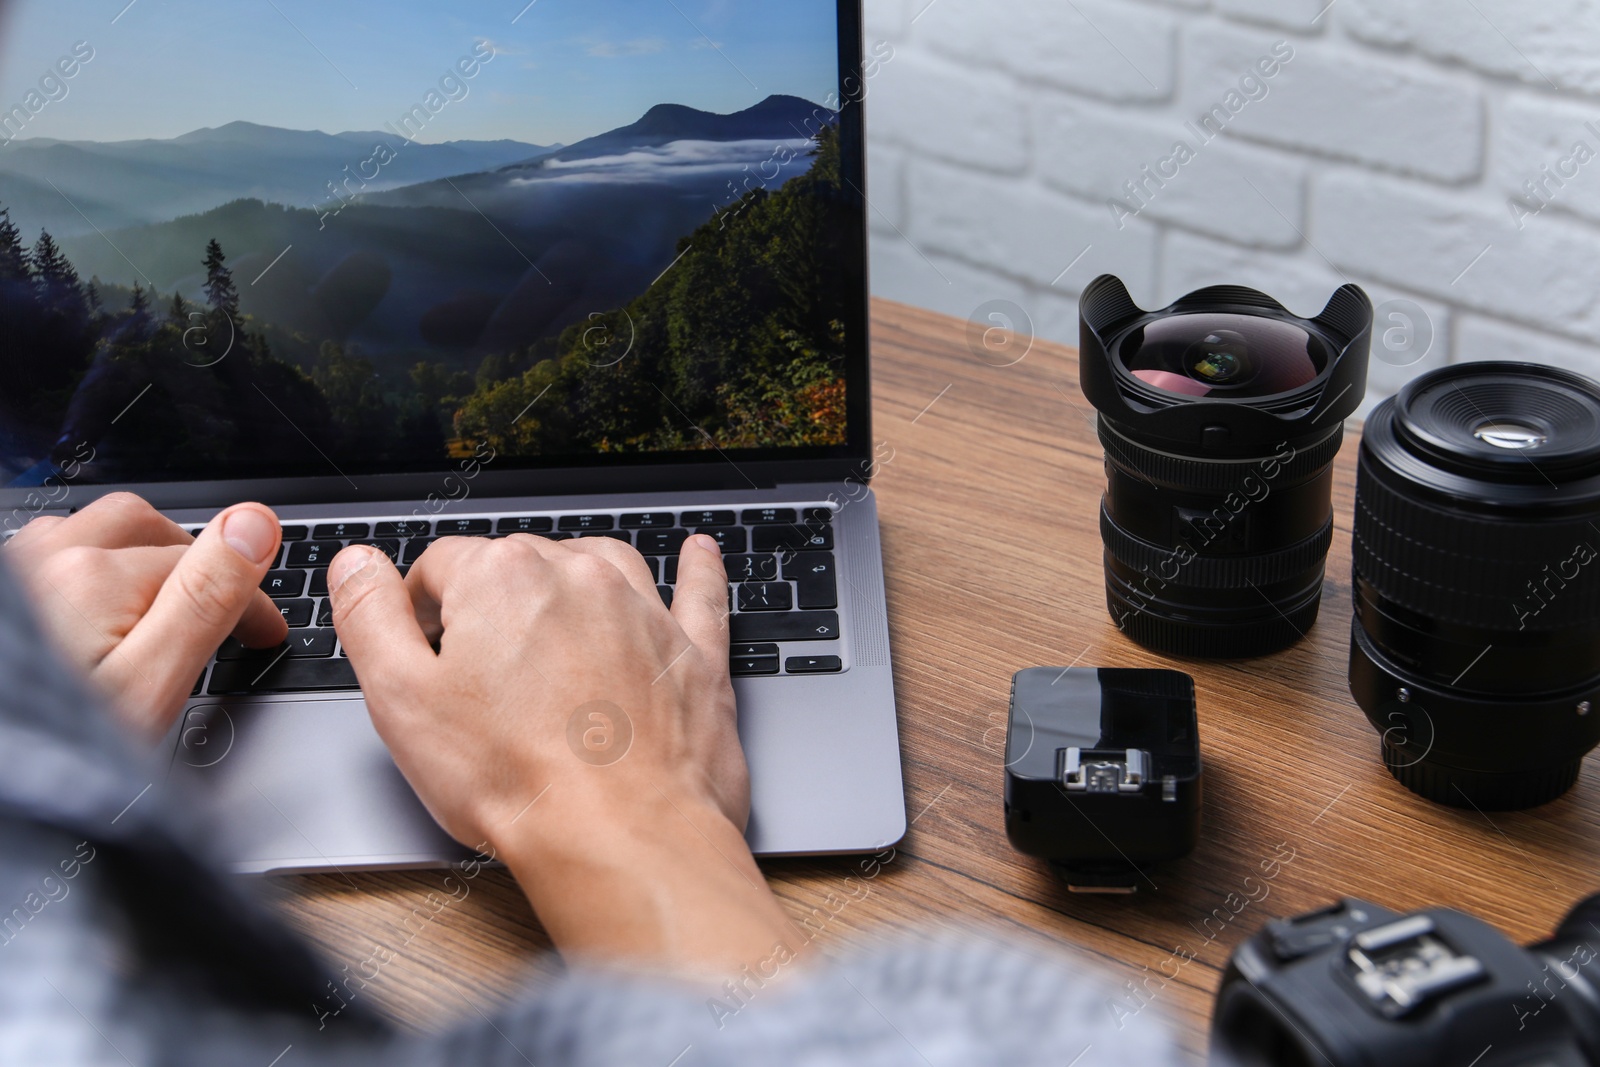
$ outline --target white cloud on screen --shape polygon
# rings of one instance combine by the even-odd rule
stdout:
[[[767,139],[726,142],[683,140],[656,147],[637,149],[618,154],[587,159],[546,161],[541,175],[514,179],[512,185],[558,182],[585,182],[631,184],[672,180],[676,178],[736,171],[747,164],[753,169],[771,161],[768,171],[787,158],[791,161],[782,168],[787,172],[805,164],[811,141],[800,138],[777,142]]]

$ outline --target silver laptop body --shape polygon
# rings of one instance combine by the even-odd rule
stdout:
[[[839,658],[838,673],[784,673],[735,676],[740,735],[750,768],[753,796],[748,838],[758,855],[813,854],[878,850],[901,839],[906,825],[875,500],[870,493],[841,498],[837,482],[750,491],[508,499],[450,513],[449,517],[549,516],[704,510],[745,510],[770,506],[832,507],[837,578],[839,635],[830,639],[776,642],[780,672],[793,659]],[[167,742],[172,782],[210,812],[237,868],[254,872],[298,872],[433,866],[460,858],[463,851],[436,826],[393,765],[359,698],[347,693],[195,697]],[[376,522],[410,511],[371,505],[288,506],[278,508],[285,523]],[[209,517],[204,510],[172,511],[179,523],[199,524]],[[788,557],[805,566],[804,551]]]

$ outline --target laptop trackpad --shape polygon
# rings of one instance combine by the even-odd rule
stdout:
[[[219,701],[190,708],[182,722],[175,749],[173,785],[203,809],[216,824],[216,838],[235,869],[252,872],[431,866],[452,862],[470,854],[437,827],[392,761],[360,699],[323,699],[285,702]]]

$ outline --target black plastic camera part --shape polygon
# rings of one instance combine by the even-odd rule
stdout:
[[[1136,891],[1145,866],[1186,856],[1198,841],[1202,794],[1202,770],[1193,680],[1178,670],[1038,667],[1022,670],[1013,677],[1006,746],[1005,821],[1008,838],[1017,850],[1050,861],[1073,892],[1128,893]]]
[[[1202,288],[1155,312],[1138,307],[1120,280],[1107,274],[1088,285],[1080,301],[1080,385],[1099,414],[1097,429],[1106,456],[1107,488],[1101,507],[1108,611],[1130,639],[1168,655],[1218,659],[1262,655],[1287,647],[1309,630],[1320,608],[1326,554],[1332,539],[1332,463],[1343,441],[1343,422],[1365,395],[1373,312],[1368,296],[1353,284],[1337,289],[1322,312],[1310,319],[1294,315],[1266,294],[1236,285]]]
[[[1193,458],[1250,459],[1279,441],[1318,436],[1342,422],[1364,399],[1373,319],[1372,303],[1360,286],[1346,285],[1334,292],[1323,311],[1309,320],[1295,315],[1266,293],[1243,286],[1215,286],[1189,293],[1162,310],[1146,311],[1136,304],[1121,279],[1103,274],[1086,287],[1080,299],[1080,385],[1088,401],[1110,422],[1135,433],[1150,446]],[[1241,344],[1260,365],[1253,371],[1217,359]],[[1171,359],[1211,337],[1211,349],[1193,363],[1171,363]],[[1233,369],[1232,377],[1199,373],[1200,367]],[[1181,376],[1196,384],[1171,389]],[[1300,372],[1283,364],[1307,360]]]
[[[1275,920],[1235,951],[1224,975],[1213,1015],[1210,1062],[1216,1067],[1368,1067],[1391,1064],[1421,1067],[1591,1067],[1600,1063],[1600,950],[1600,897],[1591,897],[1575,907],[1552,939],[1523,949],[1481,919],[1441,907],[1403,915],[1360,899],[1345,899],[1330,907],[1293,918]]]
[[[1379,734],[1382,760],[1398,781],[1430,801],[1483,810],[1522,809],[1552,801],[1576,783],[1584,757],[1600,739],[1600,547],[1600,383],[1562,368],[1489,361],[1448,366],[1416,378],[1368,416],[1359,451],[1352,543],[1354,603],[1349,680],[1351,693]]]

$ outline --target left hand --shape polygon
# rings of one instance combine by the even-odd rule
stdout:
[[[127,726],[152,741],[160,737],[177,717],[210,656],[230,633],[249,647],[272,647],[287,639],[285,619],[259,586],[277,553],[282,532],[276,515],[262,504],[240,504],[223,512],[195,538],[136,495],[117,493],[98,499],[70,517],[41,516],[23,526],[0,555],[31,594],[42,625],[64,655],[98,687]]]

